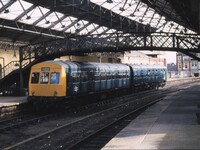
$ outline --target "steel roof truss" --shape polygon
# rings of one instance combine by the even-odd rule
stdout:
[[[87,27],[88,26],[92,23],[88,22],[87,24],[83,24],[85,25],[80,28],[77,28],[75,34],[77,34],[81,32],[82,30],[86,28],[86,29],[88,32]]]
[[[7,9],[9,7],[15,2],[17,1],[15,0],[11,0],[7,3],[4,5],[2,2],[2,0],[0,0],[2,5],[4,6],[0,8],[0,13],[1,13]]]
[[[58,19],[57,21],[56,21],[47,28],[50,29],[52,28],[60,22],[60,23],[64,29],[64,26],[62,22],[62,20],[63,20],[68,16],[66,14],[60,18],[59,18],[57,14],[55,13]]]
[[[15,21],[15,22],[19,20],[24,16],[26,15],[27,16],[27,20],[30,16],[28,16],[28,13],[35,8],[37,7],[34,5],[33,5],[26,10],[24,10],[24,9],[23,7],[24,12],[23,10],[23,14],[22,12],[18,17],[17,15],[17,19],[16,17],[14,21]],[[20,4],[21,4],[21,3],[20,2]]]
[[[32,24],[34,26],[44,19],[45,19],[46,23],[47,22],[46,17],[52,13],[52,11],[49,11],[45,14],[44,15],[42,11],[39,6],[39,9],[43,16],[42,16]]]
[[[134,12],[129,15],[133,17],[135,16],[135,13],[139,6],[141,1],[140,0],[137,4],[137,6],[136,6],[134,11],[132,11]]]
[[[89,35],[96,31],[99,35],[98,29],[102,26],[97,26],[95,27],[93,23],[94,28],[85,35]]]
[[[80,21],[79,19],[78,19],[74,21],[71,20],[71,18],[69,18],[71,22],[71,24],[65,27],[62,31],[63,32],[64,32],[73,26],[76,26],[74,25]]]

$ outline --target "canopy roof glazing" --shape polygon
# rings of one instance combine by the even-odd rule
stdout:
[[[86,35],[89,34],[95,34],[115,32],[117,31],[114,29],[109,29],[103,25],[99,25],[94,23],[89,20],[82,20],[78,18],[70,16],[70,14],[63,14],[55,11],[51,11],[50,9],[39,6],[35,6],[35,5],[25,1],[21,0],[15,0],[17,1],[9,0],[0,0],[0,7],[1,11],[0,14],[0,18],[26,24],[51,30],[61,31],[65,33]],[[159,14],[153,9],[148,6],[148,5],[143,3],[139,0],[90,0],[90,2],[94,3],[100,6],[109,10],[114,14],[118,14],[123,17],[136,21],[142,24],[150,26],[157,29],[157,32],[165,32],[182,33],[180,32],[189,33],[194,33],[193,31],[189,30],[178,24],[172,21],[170,21],[163,16]],[[162,1],[166,3],[168,1]]]

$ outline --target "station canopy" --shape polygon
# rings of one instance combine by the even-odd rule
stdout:
[[[84,20],[78,16],[72,15],[69,13],[63,13],[57,9],[56,0],[54,0],[55,4],[55,8],[50,7],[42,5],[37,1],[38,5],[34,4],[34,0],[0,0],[0,35],[0,42],[4,41],[9,40],[14,43],[18,41],[22,41],[22,44],[26,43],[34,43],[39,41],[48,40],[54,38],[62,38],[66,37],[70,35],[86,35],[108,33],[125,32],[119,28],[113,28],[110,26],[106,26],[105,20],[102,20],[101,25],[94,22],[85,14]],[[71,6],[75,8],[78,3],[86,3],[89,5],[88,7],[96,9],[96,6],[103,11],[110,11],[111,16],[116,14],[120,16],[120,21],[119,23],[126,19],[129,21],[135,21],[140,25],[149,26],[157,32],[184,33],[196,33],[186,26],[181,19],[182,19],[170,5],[170,3],[166,0],[148,0],[148,4],[141,0],[92,0],[88,1],[84,0],[79,0],[75,3],[69,3],[66,1],[67,6],[62,6],[64,10]],[[172,21],[169,17],[166,17],[166,14],[170,14],[171,16],[175,16],[176,22]],[[154,8],[150,7],[151,5],[156,7]],[[99,18],[101,19],[100,14],[99,13]],[[47,3],[49,1],[44,1]],[[113,18],[111,17],[109,20]]]

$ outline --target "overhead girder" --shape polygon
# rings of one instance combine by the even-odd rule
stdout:
[[[78,36],[68,37],[64,39],[60,39],[26,46],[20,48],[20,50],[23,55],[23,60],[32,60],[50,56],[53,55],[57,56],[68,55],[80,55],[85,53],[98,52],[122,52],[130,50],[155,50],[174,51],[178,51],[186,53],[196,59],[198,57],[193,56],[192,52],[196,53],[200,53],[200,35],[184,35],[184,36],[177,34],[160,33],[156,33],[151,35],[147,34],[127,34],[119,33],[111,34],[104,34],[103,33],[101,37],[100,34],[96,35],[82,36]],[[33,58],[29,59],[31,55]],[[34,55],[31,54],[34,53]]]
[[[75,0],[77,1],[71,0],[64,1],[62,0],[26,0],[24,1],[30,2],[36,5],[42,6],[50,9],[50,10],[59,12],[64,14],[68,14],[79,19],[90,21],[91,23],[95,23],[104,26],[111,29],[111,28],[122,31],[127,33],[130,32],[154,32],[156,29],[149,26],[144,25],[137,22],[128,18],[121,16],[120,15],[100,6],[89,1],[83,0]],[[135,27],[137,26],[138,28]]]

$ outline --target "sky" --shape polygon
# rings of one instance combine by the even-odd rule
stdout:
[[[170,63],[175,63],[176,65],[176,53],[178,52],[171,52],[167,51],[166,50],[165,55],[160,55],[161,58],[166,58],[167,64]]]

